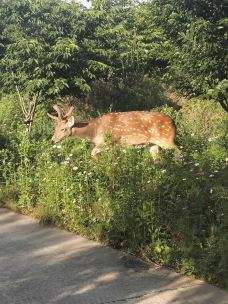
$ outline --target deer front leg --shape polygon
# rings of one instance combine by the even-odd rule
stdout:
[[[93,158],[97,158],[97,153],[98,155],[101,151],[102,153],[103,148],[102,150],[102,147],[96,146],[92,149],[91,154],[91,155]]]

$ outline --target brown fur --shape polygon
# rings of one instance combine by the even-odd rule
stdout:
[[[97,146],[93,149],[92,154],[94,156],[101,151],[101,148],[104,143],[106,134],[111,132],[113,140],[128,146],[146,144],[152,144],[166,149],[173,148],[177,148],[175,143],[176,129],[173,121],[169,116],[162,113],[156,112],[135,111],[129,112],[115,112],[106,114],[102,116],[86,122],[75,122],[70,129],[68,126],[68,121],[70,117],[65,117],[62,120],[58,110],[58,118],[48,114],[51,118],[56,120],[57,122],[54,135],[51,140],[56,143],[66,137],[71,136],[87,139],[93,142]],[[73,113],[72,108],[68,113]],[[55,105],[55,111],[57,108]]]

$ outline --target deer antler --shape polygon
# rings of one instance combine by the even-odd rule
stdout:
[[[53,106],[54,110],[57,112],[59,120],[60,118],[61,120],[61,109],[57,104]]]
[[[68,110],[65,116],[65,117],[69,118],[68,117],[72,116],[74,109],[74,108],[72,105]]]
[[[50,118],[55,120],[58,121],[59,121],[59,118],[56,116],[52,115],[48,113],[47,114],[49,118],[50,116]]]

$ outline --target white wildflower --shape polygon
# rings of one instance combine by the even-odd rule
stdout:
[[[61,145],[56,145],[56,148],[60,149],[61,147]]]
[[[210,178],[213,178],[214,176],[214,174],[209,175]]]
[[[186,178],[181,179],[184,181],[186,181]]]
[[[191,133],[192,138],[195,134],[196,133]]]
[[[225,161],[228,162],[228,158],[226,158]]]
[[[213,192],[213,189],[210,189],[210,194],[214,193]]]
[[[70,157],[68,157],[67,156],[66,161],[69,161],[70,159]]]
[[[72,170],[77,171],[78,169],[77,165],[76,167],[75,165],[72,169]]]
[[[64,161],[60,164],[66,165],[70,162],[68,161]]]
[[[164,169],[160,171],[162,172],[160,173],[165,173],[166,171],[166,169]]]
[[[70,155],[69,153],[69,157],[72,157],[73,156],[72,152]]]
[[[218,137],[219,136],[213,136],[215,137],[210,137],[208,138],[208,142],[212,142],[216,140]]]
[[[51,147],[55,148],[58,146],[54,145]]]
[[[195,163],[196,168],[198,165],[199,167],[199,163]]]

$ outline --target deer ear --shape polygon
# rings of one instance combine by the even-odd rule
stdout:
[[[67,125],[70,129],[71,128],[73,127],[75,122],[74,117],[75,116],[70,116],[67,121]]]

